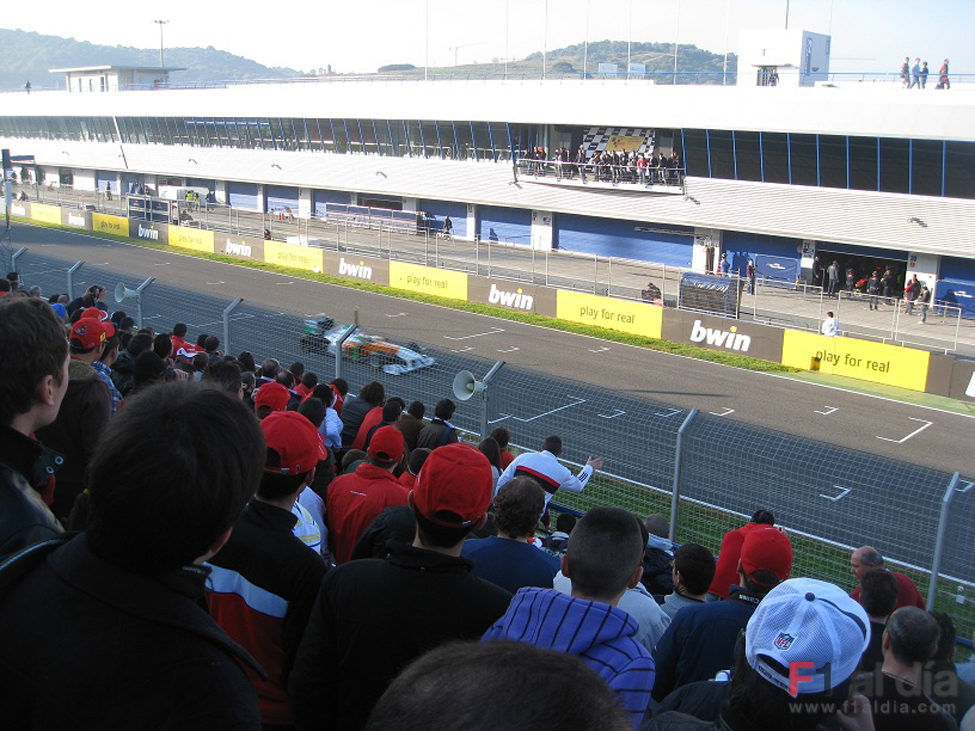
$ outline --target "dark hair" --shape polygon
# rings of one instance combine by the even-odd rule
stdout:
[[[210,362],[209,357],[206,353],[199,352],[193,356],[192,360],[193,368],[198,371],[205,371],[208,367]]]
[[[899,585],[897,579],[891,573],[884,569],[873,568],[865,572],[861,581],[860,603],[867,614],[874,617],[887,617],[895,609],[899,592]]]
[[[176,323],[173,327],[172,334],[179,338],[184,338],[187,332],[187,325],[184,323]]]
[[[574,656],[520,642],[498,640],[487,642],[458,642],[440,646],[415,660],[391,683],[373,709],[365,727],[369,731],[383,731],[390,728],[413,729],[435,728],[441,731],[491,731],[517,728],[604,729],[608,731],[629,731],[633,726],[616,695],[590,667]]]
[[[212,363],[202,377],[202,382],[218,388],[236,396],[240,391],[242,385],[241,370],[237,363],[225,361],[220,361]]]
[[[417,534],[423,544],[438,548],[453,548],[462,542],[472,530],[473,526],[460,527],[443,525],[433,522],[419,512],[411,502],[411,506],[417,525]],[[455,515],[451,514],[452,519],[456,519]]]
[[[134,318],[127,316],[125,316],[120,319],[118,326],[118,330],[126,331],[130,330],[134,327],[135,323]]]
[[[775,521],[773,513],[766,509],[759,509],[751,516],[750,522],[754,523],[771,525],[775,525]]]
[[[422,401],[416,400],[409,405],[407,412],[417,419],[423,419],[425,412],[425,407]]]
[[[262,361],[261,370],[261,376],[268,379],[273,380],[275,379],[280,369],[280,362],[273,358],[267,358]]]
[[[313,396],[302,401],[296,411],[306,417],[316,428],[320,427],[325,417],[326,411],[326,407],[322,400]]]
[[[438,401],[435,406],[434,417],[443,420],[448,420],[453,416],[456,407],[453,401],[448,398],[445,398]]]
[[[367,455],[364,451],[357,449],[348,449],[342,457],[341,466],[341,470],[344,474],[354,462],[362,461],[367,459]]]
[[[897,660],[905,664],[922,663],[931,659],[937,648],[940,632],[938,622],[929,613],[914,606],[906,606],[894,611],[886,623],[885,631],[890,639],[890,650]]]
[[[408,458],[407,467],[408,471],[413,475],[418,475],[420,470],[432,451],[431,449],[419,447],[411,451]]]
[[[644,524],[649,533],[662,538],[670,538],[670,527],[666,517],[659,513],[649,515],[645,520]]]
[[[559,514],[556,520],[556,530],[568,534],[570,534],[575,527],[577,520],[576,516],[568,512],[564,512]]]
[[[0,279],[0,292],[11,292],[11,285],[9,280],[4,279]]]
[[[950,661],[954,657],[957,634],[955,625],[951,616],[943,611],[929,611],[929,613],[938,624],[940,631],[937,647],[932,659],[936,661]]]
[[[148,334],[136,333],[129,339],[126,350],[130,353],[133,358],[144,352],[146,352],[152,348],[153,340]]]
[[[203,349],[207,341],[211,336],[205,333],[200,333],[197,339],[196,346]]]
[[[253,356],[250,352],[245,350],[240,352],[237,359],[243,371],[256,372],[256,364]]]
[[[104,560],[139,574],[154,575],[186,565],[208,552],[219,536],[231,527],[258,486],[265,454],[264,438],[252,413],[238,400],[216,390],[200,388],[197,384],[175,382],[151,387],[131,400],[107,425],[90,465],[89,493],[92,501],[87,534],[92,551]]]
[[[510,441],[510,433],[508,429],[504,427],[497,427],[488,435],[498,443],[499,447],[503,450],[507,447]]]
[[[385,399],[385,389],[382,383],[375,381],[371,381],[362,386],[358,395],[361,398],[373,407],[381,405]]]
[[[215,336],[211,335],[207,335],[205,339],[204,344],[204,348],[207,353],[212,353],[217,350],[218,350],[220,343],[219,339]]]
[[[301,380],[303,373],[304,375],[305,369],[303,362],[295,362],[287,369],[294,376],[296,380]]]
[[[491,437],[487,437],[478,444],[478,449],[499,472],[502,471],[500,456],[501,452],[500,447],[496,441]]]
[[[163,334],[159,334],[153,339],[152,350],[157,356],[164,359],[170,356],[173,350],[172,340],[169,335]]]
[[[0,303],[0,371],[3,375],[0,379],[0,425],[9,426],[16,416],[30,411],[37,395],[37,386],[46,376],[51,376],[56,384],[61,384],[64,364],[68,351],[64,329],[50,305],[36,298],[3,299]]]
[[[752,669],[745,658],[745,653],[740,651],[736,659],[727,702],[736,716],[749,719],[750,727],[764,729],[789,729],[793,731],[814,731],[825,718],[831,715],[848,695],[850,680],[848,679],[836,687],[823,693],[801,694],[801,702],[767,681]],[[782,674],[787,676],[789,672],[787,668],[781,668]],[[765,657],[766,662],[774,665],[776,661]]]
[[[561,438],[559,436],[551,435],[544,439],[542,446],[542,451],[548,451],[556,456],[560,455],[563,447]]]
[[[113,335],[107,338],[101,345],[101,351],[98,360],[103,361],[111,352],[119,347],[120,343],[120,337],[118,332],[116,331]]]
[[[689,593],[696,595],[705,594],[713,581],[716,568],[714,556],[706,547],[693,543],[685,543],[675,549],[673,560],[674,567],[681,575],[683,585]]]
[[[301,382],[308,390],[314,389],[318,384],[318,377],[316,373],[308,371],[305,371],[301,376]]]
[[[383,405],[381,419],[384,424],[391,424],[398,419],[403,410],[402,400],[398,399],[390,399]]]
[[[275,500],[296,493],[307,480],[310,470],[297,474],[283,474],[276,472],[264,470],[261,476],[260,483],[257,489],[258,496],[268,500]],[[267,446],[265,463],[268,468],[279,468],[281,463],[279,452]]]
[[[318,384],[311,389],[311,397],[319,399],[327,407],[333,405],[336,395],[329,384]]]
[[[295,386],[295,378],[293,374],[286,370],[281,369],[278,372],[274,379],[278,383],[283,385],[290,390]]]
[[[336,378],[330,381],[330,385],[334,385],[337,390],[343,397],[348,394],[349,388],[348,384],[345,379],[341,378]]]
[[[166,373],[166,367],[164,361],[154,351],[145,351],[135,358],[133,368],[133,393],[137,392],[152,384],[162,381]]]
[[[635,569],[640,565],[644,554],[644,542],[641,538],[640,522],[632,513],[617,507],[600,506],[590,509],[577,524],[568,541],[566,556],[573,588],[590,598],[599,599],[613,598],[624,590]]]
[[[517,476],[507,483],[501,488],[494,501],[493,514],[498,531],[514,538],[523,538],[533,535],[545,506],[544,492],[537,482],[526,476]]]

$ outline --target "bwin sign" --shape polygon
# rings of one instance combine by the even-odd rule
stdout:
[[[252,254],[250,245],[239,243],[234,243],[229,238],[226,240],[225,251],[226,255],[231,255],[243,257],[251,257]]]
[[[140,225],[138,227],[137,234],[139,238],[146,239],[154,241],[158,241],[159,237],[159,231],[151,228],[145,228]]]
[[[339,265],[339,275],[367,280],[371,280],[373,275],[373,271],[372,267],[367,266],[361,262],[357,264],[348,264],[342,256]]]
[[[495,284],[492,284],[489,294],[489,303],[530,311],[533,307],[533,296],[522,293],[520,289],[515,292],[511,292],[499,289]]]
[[[737,332],[737,327],[732,326],[728,332],[717,329],[705,328],[700,320],[695,320],[690,336],[691,341],[697,343],[704,342],[708,345],[725,348],[736,351],[747,352],[750,346],[751,337]]]

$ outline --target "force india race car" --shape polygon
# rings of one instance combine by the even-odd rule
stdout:
[[[381,337],[368,335],[359,331],[346,339],[342,346],[342,357],[355,361],[363,361],[391,375],[400,375],[434,365],[436,361],[433,357],[419,352],[419,347],[414,342],[405,347],[393,344]],[[334,323],[334,319],[324,316],[304,320],[303,332],[300,338],[300,348],[303,353],[318,353],[336,356],[337,342],[352,325]]]

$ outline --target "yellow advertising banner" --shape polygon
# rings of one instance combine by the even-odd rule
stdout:
[[[409,291],[439,296],[451,299],[468,300],[468,274],[461,272],[456,272],[419,265],[389,261],[389,282],[391,287]]]
[[[61,224],[61,210],[58,206],[36,203],[32,203],[30,207],[30,215],[31,219],[48,224]]]
[[[323,250],[318,248],[278,242],[267,240],[264,244],[264,259],[266,263],[320,273],[323,268]]]
[[[609,152],[621,151],[636,151],[646,142],[642,136],[632,136],[614,135],[609,138],[604,149]]]
[[[921,391],[925,391],[930,357],[930,352],[898,346],[861,340],[849,337],[827,337],[817,333],[789,330],[784,331],[782,364],[808,370],[817,357],[820,372],[841,375]]]
[[[194,228],[175,226],[168,226],[168,237],[169,245],[177,247],[205,253],[214,253],[214,237],[213,232]]]
[[[573,322],[596,326],[642,336],[657,338],[661,337],[663,307],[639,302],[622,300],[582,293],[557,290],[557,318]]]
[[[129,222],[127,218],[118,216],[96,213],[92,213],[92,229],[93,231],[127,237],[129,233]]]

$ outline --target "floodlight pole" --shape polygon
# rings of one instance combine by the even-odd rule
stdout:
[[[164,54],[163,31],[163,26],[171,21],[165,20],[160,20],[158,19],[151,21],[159,25],[160,37],[160,69],[164,68]]]

